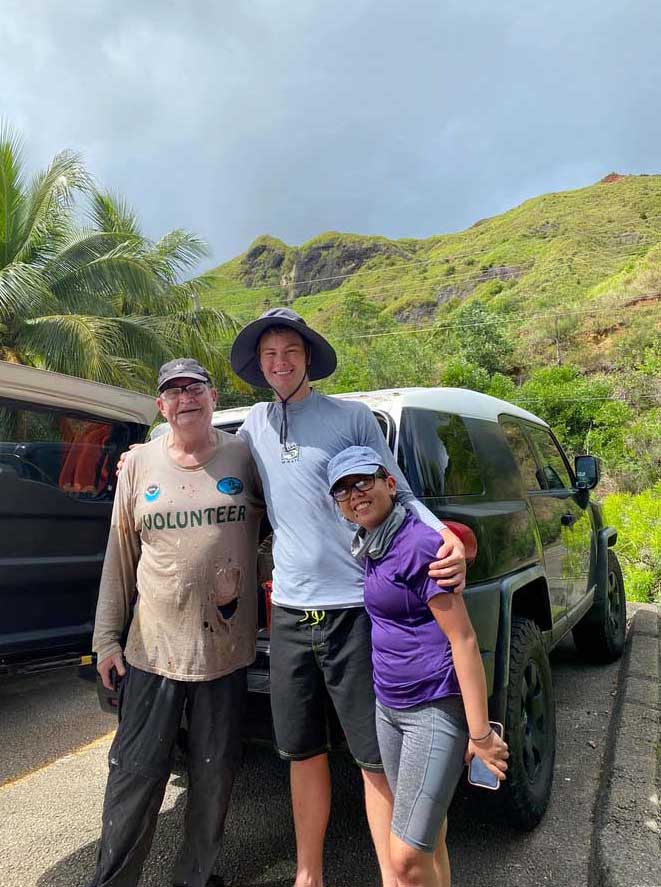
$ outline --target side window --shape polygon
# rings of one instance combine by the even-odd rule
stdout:
[[[15,475],[18,479],[53,486],[74,497],[99,499],[110,498],[114,487],[114,473],[118,455],[129,444],[129,428],[123,424],[80,417],[72,414],[14,403],[0,402],[0,473]]]
[[[483,492],[483,483],[477,459],[467,430],[460,416],[416,408],[403,408],[398,447],[398,462],[415,495],[420,498],[445,496],[479,494]]]
[[[501,426],[519,469],[525,490],[537,490],[545,487],[544,482],[539,472],[536,460],[530,444],[521,426],[515,420],[501,420]]]
[[[544,428],[528,426],[528,430],[538,455],[547,489],[571,489],[573,485],[571,478],[562,455],[550,433]]]

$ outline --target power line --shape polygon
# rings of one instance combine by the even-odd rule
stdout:
[[[437,323],[431,326],[417,327],[402,327],[401,329],[343,336],[341,341],[360,339],[376,338],[428,332],[437,332],[445,330],[520,323],[521,317],[504,317],[502,318],[491,318],[480,321]],[[618,312],[626,307],[626,303],[610,303],[606,305],[595,306],[591,309],[579,309],[560,312],[561,311],[539,312],[526,315],[526,320],[537,318],[554,318],[581,316],[590,316],[599,314],[605,310]]]
[[[628,404],[637,404],[640,400],[656,402],[659,399],[657,395],[641,395],[631,398],[612,396],[590,396],[574,398],[558,397],[553,398],[554,403],[588,403],[596,401],[601,402],[618,402]],[[548,403],[544,398],[522,395],[517,398],[517,403],[512,402],[515,406],[520,401],[528,403]],[[248,409],[260,400],[250,404],[241,403],[226,405],[222,405],[221,410],[242,409]],[[370,393],[368,392],[356,392],[356,394],[361,393]]]
[[[490,252],[494,252],[498,249],[499,243],[492,247],[465,253],[455,253],[442,259],[403,259],[401,263],[394,268],[407,268],[437,263],[450,263],[462,258],[472,258],[476,255],[483,255]],[[323,277],[308,278],[297,281],[297,285],[307,285],[336,280],[351,278],[385,269],[360,269],[357,271]],[[549,238],[538,238],[550,242],[566,239],[574,240],[578,236],[582,236],[584,240],[590,240],[602,244],[595,235],[594,229],[589,230],[574,229],[570,232],[566,232]],[[605,234],[622,237],[634,234],[642,236],[639,245],[643,246],[648,234],[652,234],[661,240],[661,230],[648,230],[644,232],[634,231],[619,232],[619,234],[610,229],[604,229]],[[441,237],[456,237],[466,234],[469,229],[465,231],[444,235],[437,235]],[[430,251],[439,248],[446,244],[439,243],[428,247]],[[530,238],[520,234],[519,239],[524,242]],[[397,241],[388,241],[392,246],[397,247]],[[270,284],[264,284],[265,287],[277,286]],[[290,247],[290,249],[300,249],[303,247]],[[338,238],[348,236],[340,234]],[[365,240],[369,239],[369,235],[365,235]],[[392,265],[386,270],[393,270]],[[661,219],[661,215],[653,217]],[[425,243],[422,239],[419,243]],[[386,255],[381,257],[390,258]]]
[[[552,276],[558,277],[564,268],[571,264],[570,272],[595,271],[595,264],[586,258],[575,256],[561,260],[554,260],[554,265],[548,265],[546,256],[514,266],[520,273],[509,276],[488,273],[493,268],[506,268],[506,265],[453,273],[430,281],[420,280],[398,280],[369,287],[369,282],[363,282],[359,286],[368,291],[370,297],[375,298],[397,288],[402,296],[414,290],[420,292],[421,297],[433,298],[438,296],[439,289],[443,289],[466,282],[474,283],[475,287],[493,280],[514,280],[536,269],[548,279]],[[287,302],[285,291],[279,284],[264,284],[254,289],[261,291],[252,293],[250,288],[207,293],[215,303],[228,309],[237,308],[251,308],[264,303],[269,297],[262,294],[267,290]],[[618,264],[624,263],[631,258],[645,258],[643,253],[612,253],[611,259]],[[382,276],[390,272],[397,272],[400,266],[387,268],[369,269],[363,273]],[[425,264],[452,266],[444,260],[436,260]],[[623,272],[623,266],[610,270],[610,277]],[[309,298],[318,295],[309,293],[295,298]],[[335,288],[340,296],[347,292],[340,287]],[[323,290],[322,293],[330,293],[336,290]],[[599,284],[598,278],[593,285]]]

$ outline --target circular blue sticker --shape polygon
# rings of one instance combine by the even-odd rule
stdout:
[[[233,477],[223,477],[217,483],[217,490],[221,493],[232,496],[237,495],[243,490],[243,483],[239,478]]]
[[[148,485],[146,489],[144,495],[147,502],[153,502],[157,500],[161,492],[159,484],[154,483]]]

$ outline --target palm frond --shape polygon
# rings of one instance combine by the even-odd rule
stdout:
[[[16,349],[30,357],[31,362],[46,369],[100,381],[110,381],[107,372],[107,361],[121,343],[121,336],[110,318],[66,314],[68,315],[50,315],[32,319],[24,324],[16,338]]]
[[[161,335],[158,325],[153,323],[153,318],[142,316],[129,316],[125,317],[112,318],[112,322],[117,331],[119,338],[116,348],[116,353],[120,356],[139,361],[152,370],[155,378],[155,374],[159,366],[164,362],[177,356],[177,351],[173,347],[173,343]]]
[[[124,240],[144,241],[136,214],[126,201],[120,196],[111,192],[101,192],[95,189],[90,196],[90,202],[89,215],[92,225],[101,232],[110,232],[122,235]]]
[[[204,240],[180,228],[170,232],[158,241],[146,252],[145,257],[156,272],[172,283],[176,281],[180,273],[193,267],[203,258],[209,254],[208,247]]]
[[[231,371],[229,363],[229,354],[233,338],[238,325],[234,319],[227,315],[214,309],[203,309],[199,311],[186,311],[145,319],[155,335],[168,342],[176,356],[192,356],[206,366],[217,384],[225,382],[226,387],[239,391],[245,391],[245,386]]]
[[[56,302],[53,294],[39,269],[27,264],[13,263],[0,269],[0,319],[6,321],[16,317],[20,319],[29,318],[40,312],[52,310]]]
[[[70,230],[72,204],[75,193],[87,190],[91,185],[91,180],[79,156],[72,151],[63,151],[56,155],[46,171],[38,174],[33,179],[26,193],[26,216],[21,233],[21,244],[16,254],[17,259],[24,261],[35,261],[44,249],[47,254],[52,254],[57,248],[61,239]]]
[[[23,158],[22,141],[4,122],[0,127],[0,269],[8,264],[15,256],[17,240],[21,225],[21,211],[24,185],[22,172]]]
[[[54,264],[50,267],[53,278],[51,285],[54,292],[61,300],[66,300],[68,291],[83,291],[90,295],[96,294],[107,300],[121,294],[128,294],[148,310],[152,300],[163,290],[163,285],[150,268],[135,252],[131,244],[121,243],[104,254],[85,263],[77,265],[64,263],[60,268]]]

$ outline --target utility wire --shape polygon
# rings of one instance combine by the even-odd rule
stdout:
[[[431,265],[450,265],[460,259],[473,259],[478,256],[496,253],[500,247],[496,245],[491,247],[464,253],[456,253],[440,258],[432,258],[421,260],[412,258],[403,260],[398,264],[377,268],[363,268],[353,272],[323,277],[308,278],[296,282],[297,287],[314,285],[325,282],[337,280],[344,280],[370,274],[380,274]],[[576,247],[588,240],[603,246],[603,241],[596,240],[593,232],[581,232],[580,230],[550,238],[549,243],[568,238],[574,244],[576,234],[583,235],[583,240],[575,243]],[[646,246],[650,248],[657,244],[646,240],[646,244],[640,241],[638,250],[625,253],[608,245],[612,256],[619,258],[635,257],[642,258],[646,254],[639,251]],[[280,284],[264,284],[254,289],[284,290]],[[213,272],[206,272],[209,279],[217,278],[223,281],[223,274]],[[568,263],[582,260],[581,256],[573,255],[563,260]],[[532,265],[544,260],[544,254],[532,260],[528,260],[527,264]],[[240,295],[242,291],[238,290],[224,293],[224,295]],[[661,230],[652,232],[661,242]],[[625,234],[638,232],[620,232]],[[526,238],[519,238],[524,243]],[[471,277],[474,272],[467,272]],[[516,259],[508,259],[510,263]],[[481,269],[483,273],[489,269]],[[438,247],[431,247],[432,250]]]
[[[370,298],[376,298],[392,290],[398,290],[400,298],[415,290],[421,297],[437,298],[440,291],[465,282],[474,284],[473,289],[482,284],[495,280],[516,280],[533,270],[544,276],[547,283],[554,277],[567,275],[562,273],[565,268],[570,272],[595,271],[595,265],[588,258],[575,258],[556,260],[554,265],[545,265],[538,260],[524,264],[514,265],[521,272],[507,277],[489,273],[491,268],[455,272],[432,280],[402,279],[388,283],[380,283],[371,287],[367,281],[362,283],[356,288],[367,292]],[[211,297],[216,305],[228,309],[237,308],[241,309],[252,308],[264,303],[269,297],[264,291],[271,292],[284,302],[288,302],[285,290],[276,284],[258,286],[253,294],[249,289],[214,292],[209,288],[207,295]],[[613,260],[619,265],[632,257],[643,258],[644,254],[634,253],[617,253]],[[365,272],[382,277],[385,273],[396,270],[391,268],[378,268]],[[625,267],[615,267],[610,272],[611,277],[623,272]],[[345,295],[347,291],[337,287],[338,296]],[[307,298],[316,295],[310,293],[295,298]],[[598,285],[602,279],[595,279],[593,285]],[[443,260],[434,264],[447,265]],[[322,290],[326,294],[336,290]],[[490,267],[510,267],[506,265]],[[560,262],[565,266],[560,268]]]
[[[340,341],[377,338],[429,332],[433,333],[445,330],[449,330],[487,326],[514,324],[522,322],[520,317],[504,317],[502,318],[492,318],[481,321],[436,323],[430,326],[423,326],[404,327],[400,329],[342,336]],[[605,305],[597,306],[592,309],[578,309],[561,312],[556,311],[527,314],[525,319],[540,319],[598,315],[605,311],[620,312],[626,307],[626,303],[612,303]]]
[[[632,398],[613,396],[590,396],[577,398],[557,397],[552,398],[554,403],[588,403],[596,401],[603,402],[619,402],[629,404],[636,404],[642,400],[658,401],[658,396],[654,395],[640,395]],[[222,405],[221,410],[240,409],[248,409],[255,404],[235,403],[237,404]],[[543,398],[522,395],[518,400],[528,403],[546,403],[547,401]],[[371,392],[355,392],[355,394],[368,394]],[[445,387],[443,386],[428,386],[431,387]],[[515,406],[520,404],[512,402]]]
[[[450,264],[458,259],[467,258],[497,252],[499,245],[464,253],[455,253],[440,259],[433,258],[421,260],[417,259],[403,259],[399,265],[390,266],[386,269],[359,269],[358,271],[335,275],[303,279],[295,282],[300,286],[316,284],[323,282],[352,278],[365,274],[373,273],[377,270],[395,270],[399,268],[409,268],[413,266],[423,266],[436,263]],[[588,240],[601,245],[608,245],[596,238],[594,230],[586,231],[575,229],[570,232],[561,233],[549,238],[537,238],[520,235],[514,243],[524,243],[529,240],[535,239],[546,240],[550,243],[564,239],[575,241],[577,236],[582,238],[577,245]],[[621,238],[628,235],[640,235],[639,246],[644,246],[643,240],[647,240],[647,235],[652,234],[661,240],[661,230],[645,231],[629,231],[616,233],[610,229],[605,229],[604,233],[612,240],[613,236]],[[428,248],[430,252],[447,244],[439,243]],[[459,232],[455,234],[439,235],[441,237],[456,237],[467,232]],[[389,241],[393,246],[397,248],[397,241]],[[266,287],[277,286],[266,283]],[[300,249],[303,247],[293,247],[290,249]],[[386,255],[380,258],[390,258]],[[208,272],[211,277],[214,272]]]

